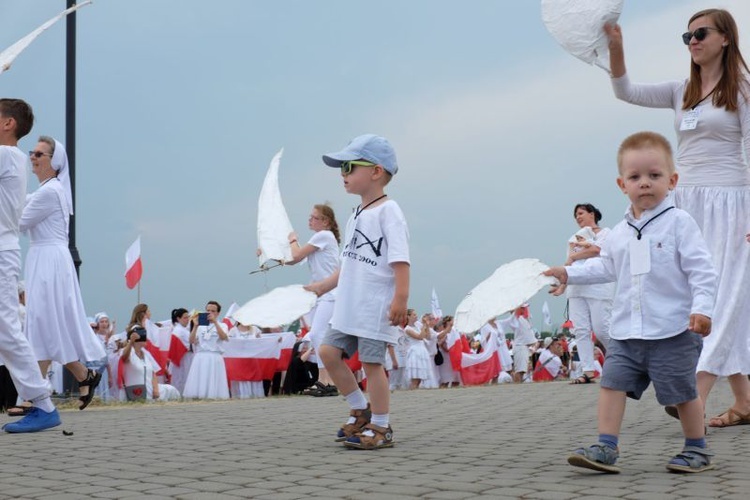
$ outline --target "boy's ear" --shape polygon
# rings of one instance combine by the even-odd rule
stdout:
[[[625,185],[623,180],[621,176],[618,176],[616,180],[616,182],[618,186],[623,193],[626,193],[625,189]]]
[[[677,172],[675,172],[670,175],[669,182],[669,191],[674,190],[677,184],[679,176]]]

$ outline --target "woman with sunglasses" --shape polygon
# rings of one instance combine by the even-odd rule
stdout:
[[[84,363],[101,360],[107,354],[93,331],[87,319],[73,261],[68,246],[69,219],[73,212],[67,155],[61,143],[47,136],[41,136],[31,155],[32,170],[40,182],[39,188],[28,198],[20,220],[20,230],[29,235],[30,245],[25,262],[26,304],[26,334],[32,346],[44,378],[52,361],[60,362],[70,371],[79,383],[81,411],[88,406],[101,379],[101,374],[85,367]]]
[[[339,253],[340,233],[333,209],[328,204],[315,204],[308,220],[309,229],[315,233],[303,247],[299,244],[297,234],[293,232],[289,234],[289,240],[292,252],[293,260],[285,264],[295,264],[306,258],[309,266],[313,282],[323,280],[338,270],[339,266]],[[328,328],[333,311],[335,296],[335,290],[319,296],[311,314],[312,318],[309,335],[319,368],[319,376],[315,386],[309,389],[306,394],[317,396],[337,396],[338,392],[317,353]]]
[[[703,348],[697,369],[697,387],[704,404],[718,376],[727,376],[736,402],[725,412],[709,420],[710,427],[722,427],[750,423],[750,382],[746,376],[750,371],[750,351],[748,344],[750,313],[748,287],[750,280],[750,247],[744,240],[750,226],[750,170],[746,161],[750,156],[750,70],[739,49],[738,29],[730,13],[720,9],[708,9],[695,13],[688,22],[688,31],[681,36],[691,55],[690,74],[686,80],[647,85],[631,83],[626,73],[621,30],[617,25],[604,26],[609,39],[612,82],[616,96],[623,101],[648,107],[674,109],[678,144],[676,157],[679,180],[674,199],[676,206],[689,212],[698,223],[711,251],[719,279],[712,333],[704,339]],[[667,407],[669,415],[679,418],[675,408]]]

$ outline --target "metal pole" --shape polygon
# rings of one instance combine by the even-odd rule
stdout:
[[[76,12],[72,12],[66,18],[66,120],[65,145],[68,157],[73,209],[75,213],[76,187],[75,165],[76,151]],[[75,215],[71,215],[69,231],[69,248],[76,270],[77,275],[80,276],[80,267],[82,262],[76,244],[76,232]],[[76,4],[75,0],[66,0],[68,9]]]
[[[75,212],[75,184],[76,120],[76,85],[76,13],[72,12],[66,18],[66,133],[65,145],[68,157],[73,207]],[[76,244],[76,233],[75,216],[71,214],[69,226],[69,250],[75,266],[77,276],[80,277],[80,270],[81,260]],[[63,370],[63,391],[66,393],[75,391],[78,386],[75,379],[68,370]],[[74,5],[76,0],[66,0],[68,9]]]

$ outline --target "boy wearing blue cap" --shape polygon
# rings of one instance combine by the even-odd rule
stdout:
[[[346,192],[361,196],[361,203],[347,222],[340,270],[324,280],[311,284],[307,288],[321,295],[337,286],[336,301],[330,327],[319,354],[331,377],[350,405],[350,419],[339,429],[336,439],[347,447],[368,450],[394,446],[393,435],[389,420],[389,384],[384,367],[387,345],[396,343],[399,335],[398,326],[406,323],[410,268],[407,224],[400,207],[384,193],[384,189],[398,170],[395,153],[387,139],[367,133],[354,139],[341,152],[323,155],[325,165],[340,169]],[[352,372],[343,360],[344,355],[352,357],[357,351],[367,378],[370,405],[360,389]]]

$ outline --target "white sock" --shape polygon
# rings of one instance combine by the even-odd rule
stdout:
[[[38,408],[46,412],[46,413],[50,413],[54,411],[56,407],[52,403],[50,397],[45,397],[44,399],[34,402],[33,406]]]
[[[371,423],[380,427],[387,428],[389,425],[389,413],[383,414],[374,414],[373,412],[371,419]]]
[[[349,394],[345,396],[345,398],[350,406],[351,410],[359,410],[366,409],[368,405],[367,400],[363,393],[360,389],[356,389],[356,390]],[[356,422],[356,418],[350,416],[347,422],[348,424],[352,424]]]

